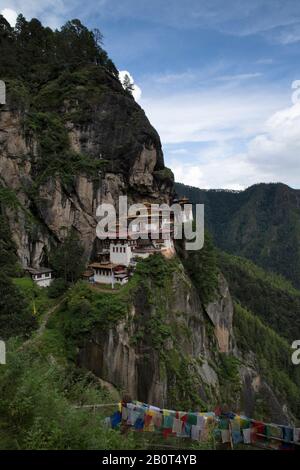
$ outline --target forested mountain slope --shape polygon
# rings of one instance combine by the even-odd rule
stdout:
[[[176,183],[175,187],[178,194],[188,196],[192,203],[205,203],[205,214],[206,226],[211,233],[217,246],[221,249],[250,259],[260,266],[270,271],[280,274],[291,280],[295,287],[300,287],[300,190],[293,189],[283,184],[258,184],[248,188],[244,191],[204,190]]]

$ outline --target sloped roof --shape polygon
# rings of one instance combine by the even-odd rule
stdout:
[[[52,269],[43,267],[37,268],[26,267],[25,270],[26,271],[30,273],[32,275],[44,274],[53,272],[53,270]]]

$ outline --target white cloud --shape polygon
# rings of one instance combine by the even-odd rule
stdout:
[[[133,89],[132,93],[136,101],[139,101],[141,97],[142,93],[142,91],[140,87],[135,83],[133,78],[131,74],[128,71],[124,70],[119,72],[119,77],[122,84],[126,74],[130,79],[130,81],[133,85]]]
[[[5,9],[1,10],[1,15],[7,20],[9,24],[13,27],[15,26],[17,17],[18,15],[16,11],[12,9],[8,8],[3,8]]]
[[[173,154],[167,160],[168,166],[172,168],[175,176],[175,180],[188,185],[199,187],[204,189],[217,188],[224,188],[238,190],[243,189],[249,185],[249,181],[256,182],[256,171],[254,165],[248,161],[247,157],[243,154],[236,154],[234,151],[234,146],[227,143],[216,143],[207,150],[200,149],[194,155],[190,153],[190,159],[188,160]]]
[[[74,0],[68,3],[61,0],[27,0],[26,2],[23,0],[0,0],[0,10],[10,10],[18,14],[21,13],[29,20],[34,17],[40,19],[44,25],[54,28],[59,28],[65,21],[71,17],[78,17],[78,6],[80,8],[79,0]],[[74,10],[77,10],[77,14],[73,15]]]
[[[233,88],[220,87],[215,89],[207,88],[191,93],[180,93],[171,95],[142,98],[141,103],[154,126],[158,131],[164,144],[169,143],[219,141],[227,141],[235,138],[239,139],[250,138],[260,132],[268,116],[286,103],[286,96],[273,94],[268,88],[259,90],[245,90],[241,87]]]
[[[167,163],[173,169],[176,180],[186,184],[204,188],[218,188],[241,189],[258,182],[276,182],[280,181],[296,188],[300,187],[299,177],[300,173],[300,100],[296,103],[273,113],[260,125],[263,132],[259,132],[253,137],[249,138],[243,151],[237,151],[236,140],[223,141],[219,140],[212,144],[207,148],[200,147],[184,154],[176,154],[176,149],[168,152]]]
[[[190,71],[186,71],[188,72],[176,73],[168,73],[154,77],[154,81],[160,84],[169,84],[179,82],[192,80],[196,78],[196,74]]]
[[[234,157],[229,157],[224,159],[212,159],[209,161],[204,163],[199,160],[198,164],[185,163],[179,160],[174,161],[170,160],[169,165],[174,173],[175,177],[175,180],[185,184],[205,189],[217,189],[222,188],[238,190],[242,190],[249,185],[249,176],[255,177],[254,170],[252,166],[247,161],[241,157],[238,159]],[[248,175],[246,179],[244,176]]]
[[[299,186],[300,164],[299,153],[300,155],[300,101],[291,106],[275,113],[266,121],[266,132],[258,135],[249,142],[247,153],[248,161],[254,164],[259,171],[271,175],[275,181],[281,180]]]
[[[269,31],[265,34],[268,39],[273,42],[284,45],[292,44],[300,41],[300,23],[299,18],[291,24],[280,26],[273,29]]]
[[[222,82],[222,81],[226,82],[239,81],[243,81],[255,78],[261,77],[263,73],[257,72],[253,73],[238,74],[232,75],[226,75],[218,77],[215,78],[215,81],[219,81]]]
[[[204,188],[218,188],[241,189],[259,182],[281,182],[300,188],[300,96],[294,91],[294,104],[290,105],[290,91],[265,85],[263,88],[245,87],[240,84],[217,86],[211,84],[192,93],[181,91],[167,95],[155,95],[142,99],[142,104],[161,137],[165,152],[166,163],[174,172],[176,180],[186,184]]]

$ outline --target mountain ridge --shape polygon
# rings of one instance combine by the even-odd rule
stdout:
[[[229,192],[221,190],[204,190],[183,185],[175,182],[175,189],[179,195],[185,195],[194,203],[205,203],[205,214],[206,226],[211,233],[217,246],[221,249],[236,255],[248,258],[265,269],[282,275],[293,282],[296,288],[300,286],[300,190],[291,188],[283,183],[262,183],[252,186],[241,192]]]

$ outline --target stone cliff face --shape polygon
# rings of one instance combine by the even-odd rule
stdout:
[[[206,311],[215,328],[215,336],[216,336],[220,352],[225,353],[231,352],[233,349],[233,336],[232,332],[233,312],[233,304],[229,290],[228,284],[221,273],[219,276],[219,291],[216,296],[216,299],[208,305]]]
[[[106,87],[106,91],[90,106],[83,122],[72,122],[69,118],[65,123],[71,151],[83,153],[93,160],[106,160],[103,168],[96,177],[91,178],[83,172],[72,176],[72,184],[65,185],[59,177],[53,174],[40,184],[37,193],[33,197],[30,190],[36,179],[35,163],[38,158],[43,159],[43,154],[38,155],[38,142],[35,135],[26,133],[24,126],[27,110],[20,110],[14,105],[0,106],[0,184],[14,191],[20,203],[19,210],[8,211],[9,221],[20,259],[23,265],[37,266],[44,263],[52,244],[61,241],[67,228],[75,228],[78,232],[86,250],[86,256],[90,255],[95,235],[97,205],[101,202],[116,203],[118,196],[127,194],[130,201],[152,200],[169,201],[173,183],[171,176],[164,177],[164,162],[159,136],[150,124],[143,111],[130,95],[125,93],[120,83],[109,74],[102,71],[98,77],[98,87]],[[57,116],[64,116],[68,108],[68,104],[56,109]],[[31,215],[33,219],[29,222]]]
[[[236,346],[233,330],[233,305],[226,280],[220,274],[218,291],[215,300],[204,309],[198,294],[181,266],[158,290],[151,282],[148,286],[153,295],[149,295],[149,290],[142,286],[134,292],[127,316],[107,330],[95,327],[79,347],[77,359],[79,366],[86,368],[119,391],[126,391],[132,398],[162,407],[189,409],[213,409],[217,406],[225,404],[235,411],[244,413],[248,416],[256,416],[258,406],[265,410],[265,418],[277,423],[288,424],[294,420],[284,399],[280,398],[257,369],[254,352],[245,362]],[[226,379],[223,366],[224,356],[235,363],[235,374],[230,373]],[[161,338],[161,325],[167,328],[165,337]]]
[[[135,294],[127,317],[107,332],[95,330],[81,348],[78,355],[79,364],[87,368],[106,381],[112,384],[120,390],[126,390],[133,398],[160,406],[170,406],[191,400],[194,395],[211,404],[221,399],[217,367],[217,356],[220,348],[213,333],[214,328],[222,330],[221,348],[228,352],[232,351],[231,345],[233,337],[232,326],[232,304],[230,296],[224,288],[225,280],[220,281],[219,299],[208,308],[214,317],[214,326],[203,309],[199,298],[189,279],[181,267],[172,276],[167,290],[162,286],[156,291],[154,286],[150,286],[156,293],[157,300],[149,303],[147,293],[141,287]],[[160,324],[161,298],[164,298],[164,323],[171,331],[161,343],[159,348],[155,347],[160,334],[159,322]],[[222,328],[217,317],[218,311],[223,311]],[[131,339],[139,337],[137,343]],[[183,373],[182,367],[187,368]],[[182,377],[178,376],[179,370]],[[173,388],[177,387],[176,393]]]

